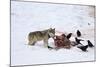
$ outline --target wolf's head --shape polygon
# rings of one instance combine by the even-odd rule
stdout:
[[[55,27],[54,29],[50,28],[49,30],[48,28],[48,33],[50,37],[54,38],[55,36]]]

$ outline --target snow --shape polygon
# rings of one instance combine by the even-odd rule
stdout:
[[[69,39],[72,40],[76,36],[75,32],[76,32],[78,28],[82,33],[82,37],[80,38],[89,39],[95,46],[95,24],[95,18],[90,16],[89,17],[89,12],[92,12],[87,9],[89,9],[93,10],[95,8],[89,8],[92,6],[86,6],[74,5],[52,4],[44,3],[26,2],[11,1],[11,64],[12,66],[19,65],[31,65],[41,64],[58,63],[72,62],[87,61],[94,61],[95,59],[95,48],[88,48],[88,52],[83,52],[79,49],[77,47],[73,47],[70,49],[62,49],[64,48],[57,50],[50,50],[44,47],[42,41],[37,42],[34,46],[28,46],[27,43],[27,37],[29,32],[35,31],[39,30],[38,31],[44,30],[50,28],[55,28],[57,32],[58,31],[65,33],[69,33],[72,32],[73,34],[73,36]],[[54,44],[53,39],[50,38],[49,41],[49,45],[54,47]],[[90,25],[87,24],[90,23]]]

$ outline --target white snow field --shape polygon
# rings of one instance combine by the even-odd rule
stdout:
[[[15,1],[11,1],[11,66],[22,65],[31,65],[44,64],[59,63],[76,62],[91,61],[95,61],[95,47],[93,48],[88,48],[88,52],[84,52],[77,48],[78,47],[73,47],[70,49],[62,49],[64,48],[57,50],[53,50],[55,49],[50,50],[47,48],[45,48],[42,41],[37,42],[34,46],[31,46],[27,45],[27,37],[29,33],[30,32],[35,31],[39,31],[44,30],[50,28],[55,28],[57,32],[58,31],[65,33],[70,33],[71,31],[74,35],[69,39],[72,40],[76,36],[75,33],[77,30],[78,28],[82,33],[82,37],[80,38],[89,39],[95,46],[95,23],[94,8],[96,7],[92,6],[75,5],[59,4],[39,3],[35,2],[25,2]],[[53,39],[50,38],[49,41],[49,45],[54,47],[54,44]]]

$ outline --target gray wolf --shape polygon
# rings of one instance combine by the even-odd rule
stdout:
[[[49,29],[41,31],[30,32],[28,36],[28,42],[29,40],[28,45],[33,45],[38,41],[39,41],[43,40],[44,42],[44,46],[47,47],[48,47],[48,39],[50,38],[54,38],[55,36],[55,27],[54,29],[50,28]]]

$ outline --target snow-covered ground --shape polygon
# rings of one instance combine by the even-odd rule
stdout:
[[[43,41],[37,42],[35,46],[28,46],[27,43],[27,37],[28,33],[33,31],[44,30],[50,28],[55,28],[57,32],[58,31],[66,33],[70,33],[70,32],[74,33],[73,37],[77,36],[75,34],[75,33],[78,28],[82,33],[82,37],[80,38],[89,39],[95,46],[95,18],[93,12],[94,14],[94,7],[90,6],[71,5],[57,4],[40,3],[30,2],[29,2],[24,2],[12,1],[11,4],[11,64],[12,66],[17,65],[28,65],[41,64],[58,63],[72,62],[87,61],[94,61],[95,59],[95,48],[88,48],[88,52],[83,52],[79,49],[75,47],[73,47],[70,49],[62,49],[55,51],[57,50],[49,50],[43,46]],[[54,46],[53,41],[52,39],[49,39],[49,45]],[[69,39],[72,40],[73,38]],[[88,25],[89,24],[91,25]]]

